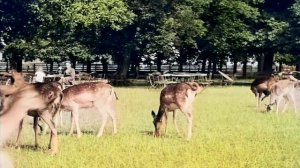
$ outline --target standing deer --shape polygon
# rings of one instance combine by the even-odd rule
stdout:
[[[80,130],[79,123],[79,109],[82,108],[95,107],[102,116],[102,122],[99,131],[97,135],[98,137],[102,136],[103,132],[105,126],[107,121],[107,117],[110,116],[112,120],[113,126],[113,133],[117,133],[116,122],[116,103],[117,97],[112,86],[108,84],[101,82],[88,82],[74,85],[63,90],[64,98],[62,102],[62,108],[69,109],[71,110],[72,122],[70,132],[71,135],[73,132],[73,127],[75,122],[78,137],[81,137],[82,134]]]
[[[278,115],[279,110],[279,106],[282,101],[284,100],[284,106],[282,112],[285,112],[286,109],[289,101],[291,102],[294,108],[295,114],[297,109],[296,106],[296,102],[294,94],[295,94],[295,90],[296,88],[300,88],[300,83],[295,81],[293,81],[286,79],[288,80],[281,80],[271,86],[270,91],[271,93],[270,98],[270,102],[268,106],[267,107],[267,111],[270,111],[272,105],[276,104],[276,111]]]
[[[192,122],[193,118],[192,111],[192,104],[197,94],[203,91],[204,87],[195,82],[184,82],[186,83],[181,83],[169,85],[164,88],[161,92],[160,97],[160,104],[157,115],[153,110],[152,112],[152,116],[154,120],[153,123],[155,127],[155,131],[154,136],[159,137],[162,133],[164,124],[166,127],[167,121],[167,112],[173,112],[173,121],[175,121],[175,110],[179,108],[182,112],[187,118],[188,122],[187,139],[190,139],[192,135]],[[176,128],[178,133],[178,130],[176,122],[174,122]]]
[[[30,115],[34,117],[35,144],[37,147],[37,118],[41,117],[50,128],[51,130],[51,136],[49,146],[51,150],[51,154],[55,154],[58,150],[57,131],[53,122],[52,119],[56,112],[59,111],[60,105],[62,98],[62,94],[61,90],[57,86],[57,85],[52,83],[44,84],[43,83],[31,84],[26,83],[22,77],[22,73],[13,72],[13,77],[15,81],[14,85],[10,86],[1,86],[0,91],[5,95],[3,107],[2,112],[0,116],[0,129],[4,129],[0,133],[0,139],[1,143],[4,143],[6,139],[10,137],[12,132],[18,128],[17,145],[18,146],[20,132],[21,132],[23,120],[26,115]]]
[[[272,75],[273,76],[265,76],[257,78],[251,83],[251,88],[250,88],[252,92],[253,92],[255,96],[257,101],[257,106],[256,104],[257,110],[259,110],[261,102],[268,96],[270,95],[270,88],[272,84],[277,83],[275,82],[279,80],[276,78]],[[264,93],[264,97],[263,95]]]

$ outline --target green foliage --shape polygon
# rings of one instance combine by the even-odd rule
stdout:
[[[258,41],[257,46],[260,47],[273,47],[277,46],[278,40],[280,39],[280,35],[281,35],[285,32],[289,25],[288,23],[284,21],[276,20],[276,19],[272,17],[265,20],[262,23],[266,24],[264,25],[266,26],[261,29],[259,29],[256,33],[256,40]]]
[[[95,55],[108,54],[121,66],[130,67],[129,64],[138,65],[144,55],[155,55],[154,60],[163,60],[176,61],[182,64],[189,60],[206,58],[215,62],[229,58],[236,60],[244,60],[253,55],[269,55],[273,58],[273,52],[288,53],[295,55],[299,54],[300,1],[286,0],[288,1],[256,0],[188,0],[177,1],[164,0],[158,1],[128,0],[32,0],[16,1],[2,0],[0,8],[0,36],[8,45],[6,53],[11,52],[21,55],[27,60],[32,60],[36,58],[47,61],[62,61],[68,59],[93,62]]]
[[[204,50],[205,56],[212,60],[216,61],[221,57],[224,61],[229,57],[236,60],[240,60],[242,59],[239,57],[245,57],[245,53],[241,56],[241,53],[247,51],[247,49],[251,43],[251,42],[255,40],[255,36],[252,25],[256,22],[260,15],[259,11],[256,5],[260,4],[260,2],[244,1],[235,1],[221,0],[219,1],[212,1],[209,5],[204,17],[207,29],[207,34],[204,40],[207,42],[198,45],[200,49]]]
[[[277,52],[276,54],[275,52],[275,58],[274,60],[281,63],[288,64],[292,64],[296,59],[296,57],[290,54],[282,54]]]
[[[129,12],[126,5],[123,1],[119,0],[98,0],[94,1],[78,1],[71,4],[69,8],[65,11],[64,16],[65,21],[69,23],[73,27],[80,25],[87,27],[91,26],[102,27],[108,26],[115,30],[119,30],[125,26],[131,23],[134,15],[130,10]]]
[[[117,103],[118,111],[118,131],[117,135],[111,135],[111,122],[108,122],[103,137],[99,138],[95,137],[102,122],[99,115],[94,109],[86,109],[80,110],[80,127],[84,133],[81,138],[66,135],[70,127],[70,112],[63,112],[64,126],[58,128],[59,144],[60,152],[55,156],[48,156],[47,149],[49,135],[38,136],[40,148],[34,150],[34,134],[32,130],[32,117],[27,117],[23,125],[23,131],[21,135],[22,146],[20,150],[10,147],[6,148],[14,158],[16,167],[29,168],[38,168],[59,167],[66,168],[73,167],[106,168],[128,167],[132,168],[141,167],[145,168],[162,167],[168,168],[181,167],[195,168],[204,167],[224,167],[228,168],[253,167],[299,167],[300,137],[300,128],[299,117],[291,110],[284,114],[262,113],[256,111],[256,100],[248,87],[234,87],[209,87],[196,97],[193,107],[193,137],[189,142],[185,139],[187,127],[186,118],[180,111],[176,111],[176,119],[181,135],[177,134],[172,121],[172,113],[168,114],[167,134],[161,138],[154,138],[152,134],[154,130],[151,114],[151,110],[157,111],[159,104],[159,97],[160,89],[154,90],[143,88],[116,88],[115,90],[119,98]]]

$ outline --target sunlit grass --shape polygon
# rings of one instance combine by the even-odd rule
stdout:
[[[20,151],[9,146],[8,152],[14,156],[16,167],[24,168],[75,167],[81,168],[86,167],[147,167],[184,167],[188,168],[193,167],[300,167],[300,119],[292,112],[280,115],[256,112],[254,95],[250,92],[249,87],[212,87],[208,88],[195,99],[194,106],[193,138],[189,141],[185,141],[186,131],[186,120],[182,112],[177,112],[178,123],[182,136],[177,135],[172,120],[172,115],[169,114],[167,134],[162,138],[154,138],[151,134],[154,128],[152,123],[151,110],[158,110],[160,89],[134,88],[115,88],[119,98],[118,105],[118,131],[117,135],[111,135],[111,121],[107,126],[103,137],[97,139],[96,135],[100,126],[101,119],[95,110],[81,110],[80,119],[81,128],[84,133],[81,138],[67,135],[70,124],[70,113],[64,113],[65,125],[59,129],[59,136],[60,152],[55,156],[48,156],[47,149],[49,135],[43,135],[39,137],[40,148],[36,149],[32,147],[34,143],[32,125],[25,123],[21,138],[23,146]],[[27,120],[31,122],[32,118],[28,117]]]

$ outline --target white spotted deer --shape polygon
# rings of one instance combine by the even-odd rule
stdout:
[[[95,107],[98,111],[102,117],[102,122],[99,131],[97,135],[98,137],[102,136],[104,128],[106,124],[108,116],[112,119],[113,127],[113,133],[117,133],[116,118],[116,103],[117,97],[112,86],[108,84],[101,82],[87,82],[75,85],[74,85],[63,90],[64,98],[62,102],[62,108],[71,110],[72,122],[70,132],[71,135],[73,132],[73,127],[75,122],[78,138],[82,135],[79,125],[79,109],[84,108]]]
[[[281,104],[282,100],[284,104],[282,112],[285,112],[286,108],[287,108],[288,102],[291,102],[294,108],[295,114],[297,110],[296,105],[295,95],[293,94],[297,93],[295,91],[296,88],[300,88],[300,83],[296,81],[293,81],[288,79],[286,80],[281,80],[271,86],[270,91],[271,92],[269,105],[267,107],[267,111],[270,111],[272,105],[276,105],[276,111],[278,115],[279,109],[279,105]]]
[[[192,104],[194,100],[196,95],[204,90],[204,87],[195,82],[184,82],[186,83],[181,83],[169,85],[164,88],[161,92],[160,97],[160,104],[157,115],[153,110],[152,112],[152,116],[154,120],[153,123],[155,127],[155,129],[154,136],[158,137],[161,136],[164,127],[164,125],[166,129],[167,119],[167,112],[173,112],[173,120],[177,131],[178,133],[177,123],[176,125],[175,116],[175,110],[180,109],[182,113],[186,116],[188,121],[187,137],[188,141],[191,138],[192,134],[192,122],[193,118],[192,109]]]
[[[21,132],[23,120],[26,115],[30,115],[34,117],[35,144],[37,147],[37,118],[41,117],[50,128],[51,130],[51,136],[49,146],[51,154],[54,154],[58,152],[58,148],[57,131],[53,122],[52,119],[56,112],[58,112],[60,107],[60,103],[62,99],[62,93],[60,89],[55,84],[51,83],[45,84],[41,83],[37,84],[29,84],[24,81],[22,74],[17,72],[13,72],[13,77],[15,81],[14,85],[8,86],[1,86],[0,88],[1,94],[5,96],[4,99],[2,112],[0,116],[0,142],[3,143],[8,139],[15,130],[18,130],[17,142],[16,143],[18,147],[19,137]]]

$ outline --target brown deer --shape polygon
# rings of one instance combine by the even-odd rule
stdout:
[[[257,110],[259,110],[261,103],[264,99],[270,95],[270,89],[271,85],[277,82],[278,80],[278,78],[272,75],[270,76],[264,76],[256,78],[251,84],[250,90],[251,89],[252,93],[253,92],[255,96],[257,101],[257,106],[256,104]],[[264,93],[264,97],[263,95]]]
[[[101,82],[87,82],[71,86],[63,90],[64,98],[62,102],[62,108],[71,110],[72,122],[70,132],[70,136],[73,132],[73,127],[75,122],[78,137],[81,137],[82,134],[80,130],[79,123],[79,109],[84,108],[95,107],[102,116],[102,122],[99,131],[97,135],[98,137],[102,136],[103,132],[105,126],[107,121],[107,117],[110,116],[112,120],[113,126],[113,133],[117,133],[116,120],[116,103],[117,97],[112,86],[108,84]]]
[[[276,104],[276,111],[278,115],[279,110],[279,106],[282,101],[284,100],[284,106],[282,112],[285,112],[286,109],[289,101],[291,102],[294,108],[295,114],[297,109],[296,106],[296,102],[294,94],[295,94],[295,90],[296,88],[300,88],[300,83],[296,81],[293,81],[288,79],[286,80],[280,80],[271,86],[270,91],[271,93],[270,98],[270,102],[268,106],[267,107],[267,111],[270,111],[272,105]]]
[[[157,115],[153,110],[152,113],[153,121],[155,128],[154,136],[158,137],[161,136],[164,127],[164,125],[166,130],[167,118],[167,112],[173,112],[173,121],[175,121],[175,110],[180,109],[182,112],[187,118],[188,122],[188,126],[187,139],[190,139],[192,135],[192,122],[193,118],[192,111],[192,104],[194,100],[196,95],[204,90],[204,87],[195,82],[184,82],[186,83],[181,83],[169,85],[164,88],[161,92],[160,97],[160,104]],[[178,130],[176,122],[174,122],[176,128],[178,133]]]
[[[21,132],[23,120],[26,115],[30,115],[34,117],[35,144],[37,147],[37,118],[41,117],[50,128],[51,130],[51,136],[49,146],[53,155],[58,151],[57,132],[54,124],[52,120],[54,114],[59,110],[61,101],[63,96],[61,91],[56,84],[52,83],[43,84],[43,83],[30,84],[26,83],[22,77],[22,73],[13,72],[13,77],[15,81],[14,85],[10,86],[0,87],[0,90],[3,95],[5,95],[2,112],[0,116],[0,129],[4,129],[0,133],[0,141],[3,143],[6,139],[10,137],[12,132],[18,128],[17,145],[18,146],[20,132]]]

